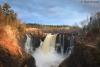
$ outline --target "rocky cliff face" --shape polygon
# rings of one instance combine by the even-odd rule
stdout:
[[[13,30],[11,26],[7,25],[9,26],[0,27],[0,67],[36,67],[35,64],[35,59],[31,56],[26,53],[23,48],[21,48],[19,44],[20,44],[18,40],[17,41],[17,36],[18,36],[15,30]]]
[[[100,50],[99,52],[97,49],[89,47],[85,47],[79,46],[77,45],[74,49],[74,50],[70,57],[69,58],[64,60],[59,66],[60,67],[99,67],[100,65],[100,60],[96,58],[99,58],[100,54]]]
[[[64,60],[59,66],[60,67],[100,67],[100,48],[98,48],[98,45],[100,45],[100,37],[99,39],[100,35],[97,34],[99,33],[94,34],[93,32],[89,32],[85,34],[85,32],[83,35],[79,36],[77,36],[76,41],[76,43],[73,51],[70,57],[69,58]]]

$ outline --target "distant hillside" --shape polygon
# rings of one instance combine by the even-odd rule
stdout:
[[[73,29],[80,28],[78,26],[74,26],[64,25],[47,25],[35,23],[31,24],[33,23],[27,23],[26,26],[27,28],[31,28],[29,27],[34,28],[47,29],[51,29],[49,28],[53,29],[57,29],[55,28],[60,29],[71,29],[75,28]]]

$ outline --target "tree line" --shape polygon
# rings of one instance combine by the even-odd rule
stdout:
[[[100,33],[100,12],[97,12],[95,15],[91,16],[87,25],[86,26],[85,24],[83,29],[87,31],[95,32],[96,33]]]

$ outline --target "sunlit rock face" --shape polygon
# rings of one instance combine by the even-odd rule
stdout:
[[[5,26],[7,27],[0,28],[0,45],[8,49],[9,52],[11,52],[11,54],[17,55],[21,55],[22,53],[21,54],[21,49],[18,44],[18,42],[16,38],[16,32],[12,31],[11,27],[9,26]]]
[[[18,32],[15,30],[11,28],[13,27],[11,27],[7,25],[8,26],[0,27],[0,67],[35,67],[35,62],[34,58],[26,53],[25,52],[21,47],[20,47],[18,39],[17,41],[17,36]]]
[[[40,37],[41,38],[46,36],[47,34],[48,33],[44,33],[42,29],[34,28],[26,28],[26,32],[29,33],[30,33],[35,36],[38,37]]]

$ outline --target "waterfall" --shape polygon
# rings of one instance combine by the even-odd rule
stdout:
[[[60,34],[58,39],[58,43],[56,43],[56,39],[58,34],[49,34],[51,33],[47,34],[47,35],[44,41],[41,41],[39,48],[37,48],[33,53],[33,49],[31,37],[28,37],[30,36],[26,34],[27,40],[26,38],[25,49],[27,53],[29,53],[35,58],[36,62],[36,66],[39,67],[58,67],[59,65],[64,59],[69,57],[73,49],[74,43],[74,36],[73,35],[66,37],[65,34]],[[58,47],[59,48],[61,49],[59,49],[60,53],[57,52]],[[67,40],[67,44],[64,42],[66,42],[66,38]],[[65,48],[66,46],[67,45],[67,48]]]
[[[25,51],[30,54],[34,53],[33,52],[33,47],[31,41],[31,39],[28,34],[26,34],[27,40],[26,38],[25,47]]]
[[[42,41],[42,45],[33,53],[33,57],[35,58],[37,67],[58,67],[58,66],[62,61],[63,60],[65,59],[60,55],[56,53],[58,52],[55,51],[56,39],[57,34],[51,35],[53,34],[47,34],[47,35],[45,39],[43,43]]]
[[[61,50],[61,54],[64,55],[64,35],[62,35],[62,39]]]
[[[48,34],[44,41],[42,46],[41,49],[42,51],[47,53],[51,51],[55,51],[55,47],[56,41],[55,43],[56,39],[56,35],[57,37],[56,33],[55,35]]]
[[[58,51],[56,46],[56,51],[63,56],[65,55],[69,56],[71,53],[74,46],[74,36],[72,35],[64,36],[67,34],[59,34],[59,40],[58,38],[59,42],[55,45],[58,46]]]
[[[72,35],[68,37],[69,43],[69,48],[68,46],[67,50],[66,54],[65,54],[67,58],[70,56],[73,50],[74,46],[74,36]]]

